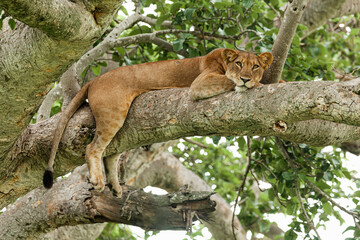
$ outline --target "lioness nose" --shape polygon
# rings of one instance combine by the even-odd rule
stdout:
[[[247,78],[241,77],[239,78],[245,83],[251,80],[251,78]]]

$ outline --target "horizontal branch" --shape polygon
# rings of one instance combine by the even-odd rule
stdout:
[[[47,232],[64,225],[75,225],[83,223],[106,222],[115,222],[139,226],[145,229],[162,230],[170,229],[175,230],[186,230],[187,222],[191,223],[193,219],[184,219],[185,213],[190,212],[196,212],[198,217],[202,218],[206,218],[207,214],[215,210],[215,203],[209,199],[213,192],[176,192],[172,194],[162,195],[156,195],[144,192],[143,190],[127,187],[123,194],[122,198],[114,197],[111,192],[107,190],[101,193],[91,190],[92,186],[87,180],[87,167],[84,165],[76,170],[71,176],[54,184],[53,189],[47,190],[41,187],[32,191],[18,200],[0,215],[0,239],[27,239],[42,236]]]
[[[188,169],[175,157],[170,153],[165,151],[158,155],[151,162],[149,161],[150,157],[145,160],[137,153],[140,150],[135,150],[131,152],[127,165],[129,175],[126,177],[131,178],[135,177],[134,183],[136,187],[155,186],[166,190],[169,192],[177,191],[181,186],[188,185],[190,190],[199,191],[212,191],[211,187],[202,179],[196,174]],[[229,239],[233,239],[232,220],[232,211],[230,205],[219,194],[215,194],[210,198],[216,202],[216,210],[208,214],[207,218],[201,222],[208,228],[211,233],[213,238],[217,240]],[[236,239],[245,239],[247,234],[237,218],[234,222]]]
[[[318,146],[359,140],[360,127],[360,101],[359,97],[360,79],[338,83],[330,82],[301,82],[274,84],[267,85],[241,93],[230,92],[206,100],[196,101],[191,100],[187,89],[171,89],[151,92],[140,95],[133,103],[125,123],[105,152],[105,156],[157,142],[197,135],[211,135],[234,136],[238,135],[277,136],[295,142],[305,143]],[[46,164],[56,123],[60,114],[50,119],[28,127],[24,132],[14,147],[12,156],[3,167],[13,174],[5,175],[0,184],[0,201],[3,207],[26,191],[35,187],[41,185],[41,177]],[[70,121],[61,143],[56,160],[62,164],[55,163],[55,175],[62,175],[84,162],[85,145],[91,141],[95,128],[95,123],[88,107],[82,107],[73,117]],[[29,177],[19,173],[28,171],[32,173],[30,182]]]

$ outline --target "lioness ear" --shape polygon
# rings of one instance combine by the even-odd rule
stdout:
[[[236,51],[231,49],[224,49],[222,53],[222,58],[225,63],[228,63],[235,60],[238,55]]]
[[[263,68],[267,69],[273,61],[273,56],[270,52],[267,52],[260,54],[258,57],[261,63]]]

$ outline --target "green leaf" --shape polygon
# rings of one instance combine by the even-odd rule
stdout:
[[[270,228],[270,222],[261,220],[257,222],[259,223],[259,229],[261,233],[266,232],[268,232]]]
[[[178,12],[181,7],[182,7],[184,3],[182,2],[174,2],[171,7],[170,11],[173,15],[177,12]]]
[[[240,31],[239,27],[237,26],[233,26],[231,27],[225,28],[224,30],[227,35],[235,35],[239,33]]]
[[[274,201],[275,197],[275,194],[273,189],[272,188],[268,190],[268,194],[269,200]]]
[[[266,18],[270,20],[272,20],[276,17],[276,13],[275,13],[272,11],[267,11],[265,15]]]
[[[353,231],[357,228],[354,226],[350,226],[346,228],[343,232],[344,233],[351,230]]]
[[[297,204],[295,204],[295,203],[291,201],[287,203],[286,206],[286,213],[289,215],[291,215],[295,213],[297,208]]]
[[[241,136],[237,139],[237,140],[239,148],[240,149],[245,149],[246,143],[245,138]]]
[[[173,48],[175,52],[179,51],[183,49],[183,44],[185,41],[185,39],[181,38],[177,39],[173,42]]]
[[[130,59],[126,56],[124,56],[124,58],[126,65],[133,65],[134,64],[131,59]]]
[[[253,0],[244,0],[243,3],[243,4],[245,8],[245,9],[249,9],[253,4]]]
[[[297,235],[291,228],[290,230],[286,232],[284,236],[284,240],[295,240],[297,239]]]
[[[102,65],[98,64],[94,66],[91,66],[91,68],[93,72],[96,76],[99,76],[100,75],[101,67],[101,66]]]
[[[223,9],[227,8],[227,4],[224,2],[215,2],[214,7],[218,9]]]
[[[285,180],[291,180],[295,179],[296,175],[294,173],[290,172],[283,172],[282,175]]]
[[[8,21],[8,24],[12,30],[14,30],[16,23],[14,19],[10,18]]]
[[[160,27],[162,23],[170,17],[170,16],[169,12],[168,14],[163,14],[157,19],[155,27],[158,28]]]
[[[127,9],[123,6],[121,6],[120,9],[127,17],[128,15]]]
[[[333,175],[332,172],[325,172],[323,176],[323,178],[327,181],[331,181],[333,179]]]
[[[186,20],[191,20],[194,12],[195,12],[196,9],[194,8],[188,8],[185,10],[185,14],[184,12]]]
[[[214,144],[218,144],[221,138],[220,136],[214,136],[213,135],[212,140]]]
[[[323,202],[323,208],[324,212],[328,215],[331,215],[332,213],[332,207],[330,203],[329,202],[325,202],[324,204]]]

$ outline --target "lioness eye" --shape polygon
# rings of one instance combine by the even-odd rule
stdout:
[[[242,63],[239,61],[235,63],[240,67],[242,67]]]
[[[259,65],[254,65],[253,68],[253,70],[255,70],[259,68]]]

